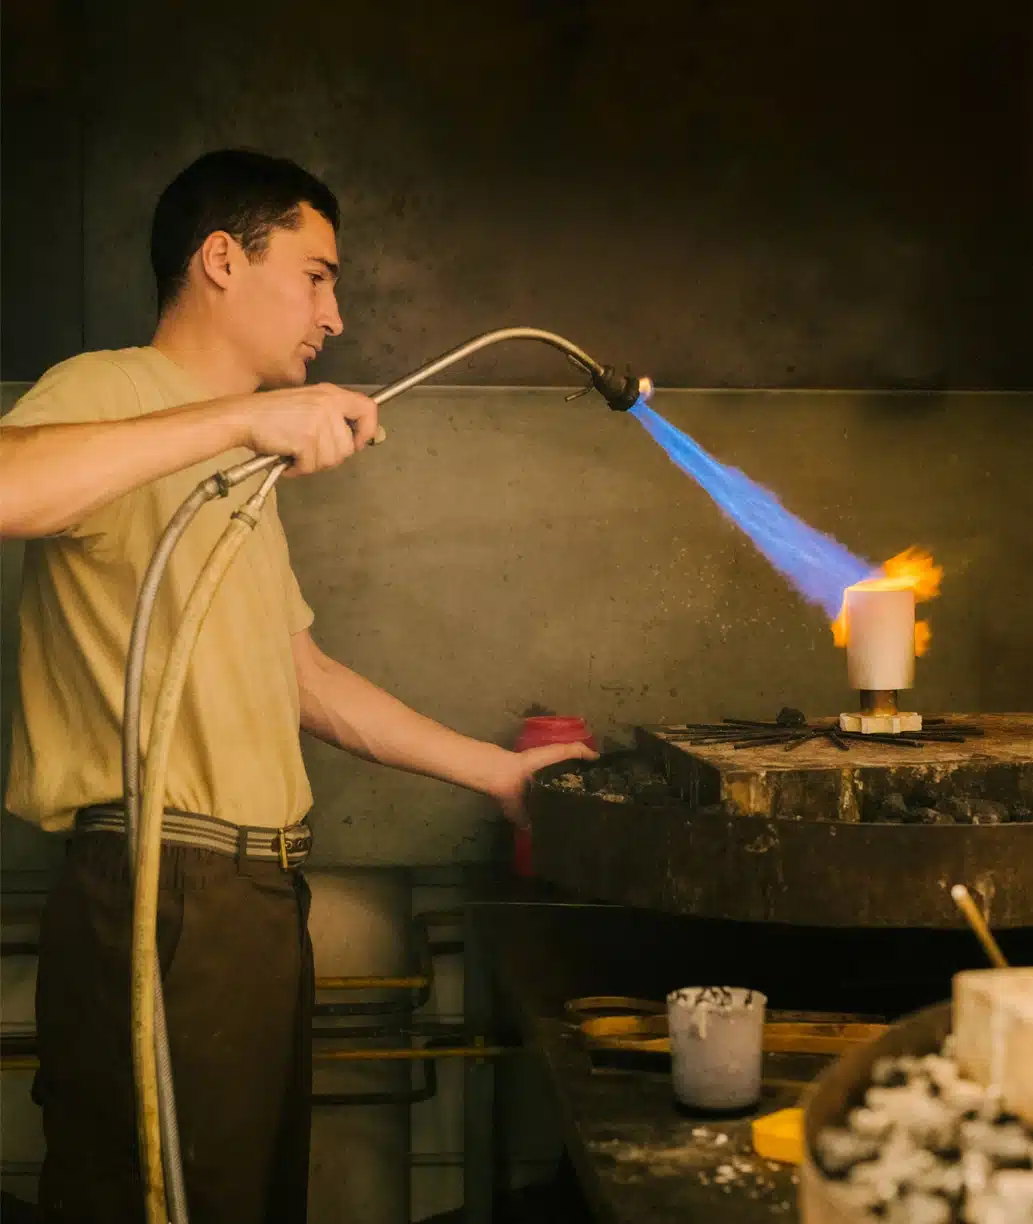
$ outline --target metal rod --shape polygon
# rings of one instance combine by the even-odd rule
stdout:
[[[877,716],[892,716],[898,713],[898,695],[896,690],[859,690],[860,696],[860,708],[862,713]]]
[[[992,964],[997,968],[1008,968],[1009,964],[992,934],[986,921],[965,885],[956,883],[951,890],[951,896],[954,901],[983,947]]]
[[[522,1052],[523,1046],[476,1046],[395,1048],[377,1049],[348,1049],[317,1051],[313,1053],[313,1061],[347,1061],[360,1062],[383,1061],[419,1061],[440,1058],[456,1058],[467,1059],[492,1058]]]
[[[448,368],[458,362],[493,344],[510,340],[532,340],[545,343],[561,351],[589,374],[598,376],[604,372],[604,368],[580,348],[558,334],[529,327],[510,327],[484,333],[445,353],[415,371],[375,392],[371,398],[381,405]]]
[[[429,977],[422,976],[398,977],[356,976],[352,977],[325,977],[316,979],[316,989],[346,991],[372,989],[397,990],[414,990],[426,988],[430,983]]]
[[[422,1061],[440,1058],[475,1059],[494,1058],[523,1053],[523,1046],[477,1046],[449,1047],[406,1047],[375,1049],[348,1049],[313,1051],[313,1061],[330,1062]],[[39,1057],[32,1055],[13,1055],[0,1058],[0,1071],[26,1071],[39,1069]]]
[[[803,744],[825,736],[827,731],[822,728],[817,728],[786,744],[784,750],[788,752],[796,749]]]

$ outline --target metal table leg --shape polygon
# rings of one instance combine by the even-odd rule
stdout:
[[[491,1224],[495,1186],[496,1119],[495,1102],[495,1071],[491,1059],[464,1059],[464,1217],[466,1224]],[[478,931],[475,907],[468,906],[465,915],[464,1011],[467,1031],[482,1037],[492,1031],[492,979],[487,949]]]

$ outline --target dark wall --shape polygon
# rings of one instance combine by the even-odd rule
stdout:
[[[219,0],[9,0],[5,6],[3,374],[27,379],[75,349],[146,341],[153,309],[146,259],[146,230],[156,193],[185,162],[209,148],[242,143],[293,156],[327,178],[343,199],[341,298],[349,331],[325,359],[322,376],[365,383],[386,380],[480,329],[518,321],[561,330],[606,359],[632,362],[668,385],[1033,387],[1031,232],[1032,7],[1027,0],[994,0],[959,11],[930,0],[663,0],[493,0],[305,5]],[[554,353],[518,348],[494,351],[449,378],[510,383],[565,382],[570,374]]]

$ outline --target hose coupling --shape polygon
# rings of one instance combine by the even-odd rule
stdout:
[[[640,378],[629,374],[621,376],[617,374],[613,366],[604,366],[600,374],[592,374],[592,381],[595,388],[603,397],[611,409],[617,411],[627,411],[641,399],[649,400],[654,386],[649,378]]]

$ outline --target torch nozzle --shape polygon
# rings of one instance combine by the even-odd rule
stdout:
[[[611,409],[617,411],[627,411],[640,400],[648,401],[652,394],[653,384],[650,378],[631,375],[618,375],[613,366],[605,366],[598,373],[592,372],[592,381],[595,388],[603,397]]]

